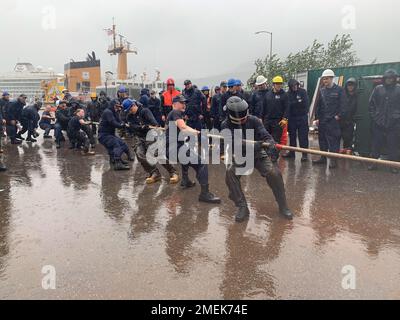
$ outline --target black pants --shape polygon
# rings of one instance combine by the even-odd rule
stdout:
[[[260,158],[255,158],[255,167],[259,172],[262,176],[266,178],[268,184],[272,190],[274,194],[276,200],[280,208],[287,208],[287,204],[285,188],[283,179],[280,171],[277,166],[273,164],[270,158],[263,152]],[[234,202],[237,207],[247,206],[247,201],[242,189],[240,180],[241,176],[237,175],[236,169],[240,167],[234,163],[227,167],[226,176],[226,184],[229,190],[229,198]]]
[[[17,131],[18,129],[16,124],[11,124],[11,121],[7,121],[6,128],[7,135],[10,139],[12,142],[16,140]]]
[[[340,122],[341,132],[341,138],[343,141],[343,148],[346,149],[352,149],[353,147],[354,137],[354,133],[355,123],[354,123],[350,121],[342,121]]]
[[[149,175],[150,176],[154,174],[160,175],[160,173],[157,167],[156,166],[149,163],[146,155],[148,150],[151,145],[155,143],[154,141],[150,142],[146,141],[146,138],[139,137],[135,136],[134,139],[134,143],[133,148],[138,160],[141,164],[144,169]],[[168,172],[171,175],[176,173],[176,171],[173,166],[167,163],[162,165]]]
[[[41,123],[40,126],[41,129],[45,131],[45,136],[49,136],[50,134],[51,130],[55,130],[55,126],[54,124],[46,123]]]
[[[281,141],[283,133],[283,128],[279,125],[280,120],[266,120],[264,124],[267,131],[271,134],[274,139],[275,142],[279,144]]]
[[[83,147],[84,150],[87,151],[89,150],[90,144],[89,140],[86,133],[81,130],[77,131],[79,132],[74,132],[68,131],[68,136],[70,140],[71,145],[73,145],[77,148],[79,148]]]
[[[400,125],[395,126],[391,128],[384,128],[374,124],[372,130],[372,157],[377,159],[381,156],[383,151],[383,147],[386,146],[388,156],[390,161],[400,161]]]
[[[290,118],[289,121],[288,127],[290,139],[290,145],[293,147],[297,147],[297,138],[299,141],[301,149],[302,148],[308,149],[309,147],[309,130],[308,117],[306,114],[305,116],[295,117]]]

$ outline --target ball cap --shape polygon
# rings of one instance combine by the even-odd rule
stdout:
[[[187,100],[183,95],[179,95],[173,98],[173,103],[186,103],[187,101]]]

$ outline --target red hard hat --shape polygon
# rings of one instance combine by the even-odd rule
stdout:
[[[168,79],[166,83],[167,83],[167,86],[171,85],[175,85],[175,83],[174,79],[170,78],[171,79]]]

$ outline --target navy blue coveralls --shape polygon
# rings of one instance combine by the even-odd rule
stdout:
[[[123,140],[116,136],[115,131],[116,129],[120,129],[124,127],[123,123],[120,120],[119,116],[115,110],[115,103],[111,103],[111,106],[103,112],[99,128],[99,141],[107,150],[109,154],[111,159],[116,160],[121,160],[121,157],[124,153],[129,154],[129,148],[127,144]]]
[[[297,147],[297,138],[301,146],[299,147],[309,149],[309,117],[308,119],[310,105],[308,95],[306,90],[299,88],[297,91],[289,90],[288,94],[289,100],[289,109],[288,128],[290,139],[290,145],[293,147]]]
[[[316,120],[319,120],[319,143],[321,151],[327,151],[337,153],[340,151],[341,132],[340,123],[335,117],[338,116],[339,118],[343,117],[343,113],[345,109],[345,104],[346,102],[344,89],[335,84],[330,88],[323,87],[320,91],[320,97],[317,104],[316,111]]]
[[[196,130],[202,130],[204,127],[204,121],[200,120],[200,116],[204,116],[207,108],[207,100],[203,93],[199,90],[192,87],[191,89],[183,91],[183,94],[187,100],[187,106],[185,114],[188,118],[187,125]]]
[[[282,89],[277,93],[272,90],[266,94],[266,106],[264,112],[264,125],[267,130],[272,136],[277,143],[281,142],[283,132],[283,128],[281,127],[280,123],[284,118],[288,120],[289,112],[289,102],[287,93]]]

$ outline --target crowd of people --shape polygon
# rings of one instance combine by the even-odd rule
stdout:
[[[169,150],[179,150],[185,145],[183,141],[169,139],[171,130],[197,135],[204,129],[232,130],[242,129],[245,140],[247,129],[253,131],[256,142],[254,149],[255,167],[266,180],[273,192],[280,209],[280,214],[289,219],[294,217],[288,207],[283,179],[276,163],[280,156],[288,159],[295,158],[295,153],[280,154],[276,144],[286,144],[288,133],[292,147],[309,148],[309,124],[310,101],[306,91],[296,79],[287,81],[288,91],[284,86],[285,80],[280,76],[276,76],[270,85],[264,75],[259,75],[256,80],[253,92],[245,91],[242,81],[235,79],[224,81],[211,92],[209,87],[199,88],[189,80],[184,82],[184,90],[178,90],[173,79],[167,79],[165,91],[159,92],[142,89],[139,101],[130,97],[127,88],[120,86],[116,98],[109,98],[105,92],[91,94],[90,102],[75,98],[66,89],[62,100],[58,100],[55,106],[47,106],[40,116],[42,104],[38,101],[26,107],[27,96],[22,94],[14,101],[10,101],[10,95],[4,91],[0,100],[0,133],[6,132],[11,145],[19,145],[25,140],[30,143],[37,143],[38,127],[44,131],[43,139],[54,139],[50,134],[53,130],[57,150],[63,147],[67,134],[70,150],[79,150],[83,156],[94,156],[97,142],[108,151],[111,167],[116,171],[130,170],[129,163],[137,159],[148,175],[145,183],[152,184],[161,180],[160,168],[148,161],[147,152],[152,143],[146,140],[149,131],[155,128],[165,131],[167,145],[166,162],[161,166],[168,172],[171,185],[181,182],[182,188],[191,188],[196,184],[189,179],[189,169],[193,168],[201,188],[199,201],[210,203],[221,203],[220,199],[209,190],[208,166],[200,160],[187,164],[181,164],[181,175],[169,161],[174,157]],[[353,153],[355,118],[357,110],[357,81],[353,78],[349,79],[343,88],[334,83],[335,73],[327,69],[322,75],[322,83],[315,109],[315,124],[318,128],[321,151]],[[397,83],[399,75],[393,70],[388,70],[383,77],[383,84],[376,87],[370,99],[370,114],[373,125],[372,157],[379,158],[385,145],[390,160],[399,162],[400,120],[400,87]],[[226,183],[230,193],[230,198],[238,208],[235,221],[244,221],[249,215],[248,205],[240,183],[240,177],[237,173],[238,164],[234,161],[227,167]],[[327,159],[323,157],[312,162],[316,165],[327,165]],[[329,165],[332,170],[337,167],[337,162],[331,159]],[[126,138],[133,139],[133,149],[128,146]],[[310,160],[305,152],[301,159],[302,163]],[[0,163],[0,171],[6,171],[4,164]],[[221,157],[224,157],[225,144],[221,149]],[[369,170],[375,170],[377,166],[370,166]],[[0,143],[0,153],[4,151]]]

